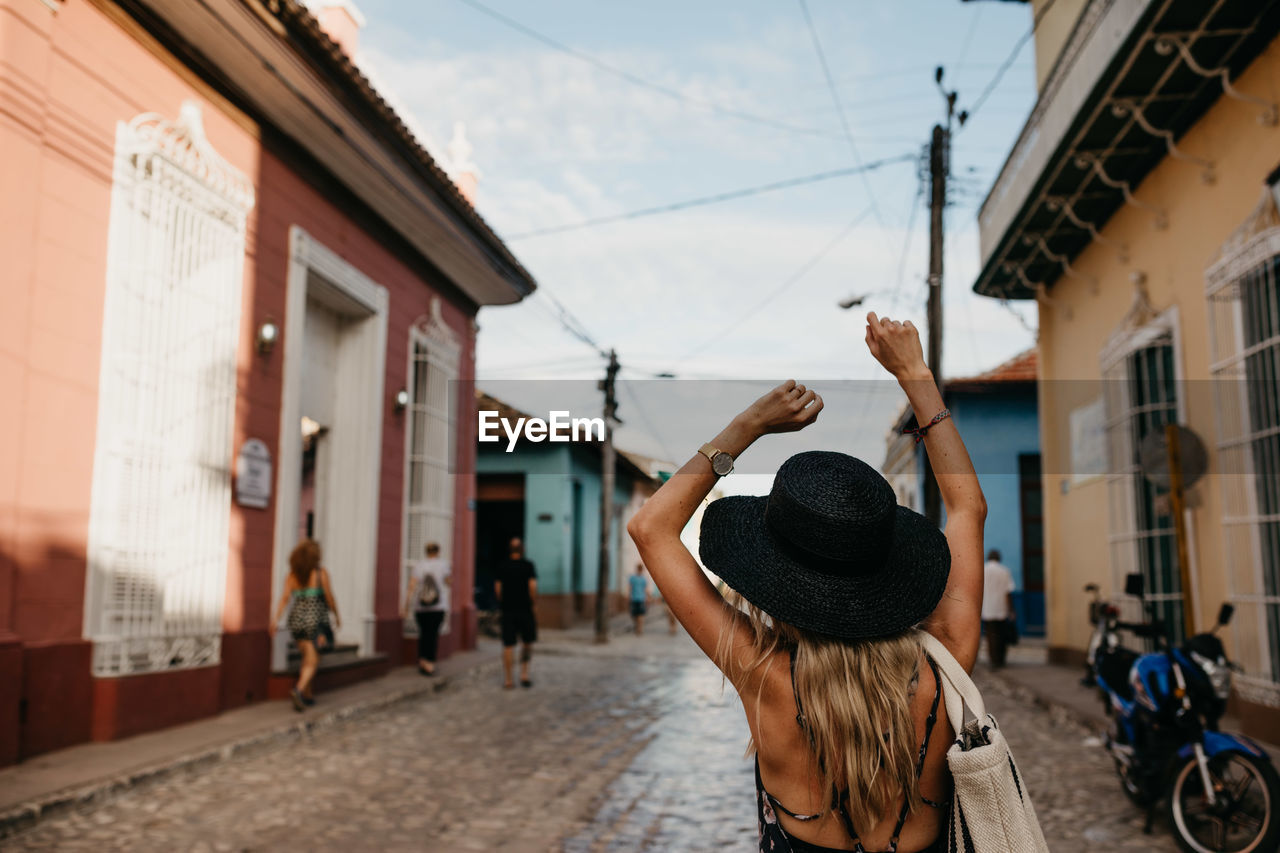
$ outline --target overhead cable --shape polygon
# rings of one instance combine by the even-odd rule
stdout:
[[[638,393],[632,388],[630,383],[625,381],[621,383],[633,401],[636,410],[641,420],[648,429],[652,437],[663,453],[667,457],[664,461],[677,466],[681,465],[682,461],[674,455],[651,419],[650,419]]]
[[[648,80],[622,68],[618,67],[557,40],[514,19],[476,0],[458,0],[458,1],[519,32],[554,49],[636,86],[661,94],[672,99],[738,120],[789,132],[812,136],[831,137],[831,133],[825,130],[800,126],[726,106],[719,103],[691,96],[671,87]]]
[[[628,212],[521,232],[504,236],[504,240],[511,241],[560,233],[606,224],[645,217],[719,203],[732,200],[863,173],[888,165],[917,160],[918,154],[910,153],[873,161],[859,166],[823,172],[756,186]]]
[[[1041,22],[1053,6],[1056,0],[1050,0],[1035,14],[1031,27],[1016,44],[972,106],[967,109],[968,117],[969,122],[994,91],[1017,58],[1028,41],[1032,38]]]
[[[797,0],[806,22],[816,54],[820,64],[840,120],[844,135],[850,148],[855,166],[862,166],[862,160],[849,124],[847,115],[837,89],[836,84],[827,61],[815,26],[809,11],[806,0]],[[885,228],[870,180],[864,172],[863,177],[864,185],[871,203],[871,209],[880,228]]]
[[[924,194],[924,184],[920,183],[912,201],[902,247],[897,267],[897,274],[895,286],[892,294],[891,301],[892,310],[896,311],[904,279],[905,266],[914,230],[914,224],[917,210],[923,206],[920,202]]]
[[[557,318],[563,328],[580,341],[591,347],[601,356],[607,358],[608,354],[604,347],[595,341],[586,329],[585,325],[575,317],[563,303],[550,293],[543,290],[544,294],[556,309]]]
[[[826,244],[777,287],[732,322],[701,343],[684,353],[679,360],[683,361],[704,350],[713,343],[721,339],[737,328],[780,295],[799,281],[815,266],[852,233],[871,211],[869,206],[861,212],[840,231],[831,241]]]

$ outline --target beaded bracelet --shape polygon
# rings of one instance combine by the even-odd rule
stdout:
[[[951,416],[949,409],[945,408],[934,416],[930,422],[923,427],[909,428],[903,428],[901,434],[906,435],[914,435],[916,444],[920,443],[925,437],[928,430],[941,421]]]

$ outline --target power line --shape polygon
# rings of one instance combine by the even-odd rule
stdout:
[[[645,217],[723,202],[872,171],[886,165],[915,160],[918,154],[906,154],[878,160],[854,167],[823,172],[756,186],[623,213],[527,231],[504,236],[507,241],[511,241],[560,233],[606,224]]]
[[[979,5],[973,15],[969,29],[962,43],[955,66],[957,70],[962,69],[970,47],[977,30],[982,14],[983,7]]]
[[[599,360],[595,357],[585,356],[563,358],[540,362],[500,365],[486,368],[486,373],[493,372],[509,373],[530,370],[555,369],[566,369],[570,370],[596,366]]]
[[[924,187],[921,183],[913,197],[902,248],[897,267],[897,277],[895,287],[891,299],[892,308],[896,311],[904,278],[905,265],[914,231],[914,224],[917,210],[923,206],[919,203],[923,195]]]
[[[1000,66],[991,80],[974,103],[967,111],[970,120],[979,110],[999,84],[1026,44],[1033,36],[1042,20],[1053,6],[1056,0],[1048,0],[1035,16],[1031,27],[1015,45],[1008,57]]]
[[[826,244],[781,284],[735,320],[716,333],[682,355],[679,360],[683,361],[703,350],[711,344],[721,339],[735,329],[801,279],[852,232],[872,210],[869,206],[861,212],[840,231],[831,241]]]
[[[564,304],[551,294],[544,291],[546,297],[557,310],[557,318],[561,324],[571,335],[592,348],[602,357],[608,358],[608,354],[604,348],[591,337],[584,324],[575,317]]]
[[[677,466],[681,464],[681,460],[676,458],[648,415],[637,392],[632,388],[630,384],[624,381],[622,384],[633,401],[638,415],[663,453],[667,458],[663,460]]]
[[[814,49],[824,74],[833,101],[837,110],[846,140],[847,140],[856,166],[862,166],[862,161],[832,74],[828,64],[815,26],[809,11],[806,0],[797,0],[806,22],[812,41]],[[863,180],[877,224],[884,229],[884,225],[870,180],[864,172]]]
[[[559,41],[516,20],[476,0],[458,0],[458,1],[519,32],[554,49],[636,86],[661,94],[672,99],[742,121],[799,134],[826,137],[833,136],[828,131],[800,126],[726,106],[718,103],[691,96],[665,85],[653,82]]]

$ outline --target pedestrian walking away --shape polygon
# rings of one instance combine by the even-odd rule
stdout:
[[[523,543],[519,537],[513,537],[509,544],[509,558],[498,567],[495,585],[495,593],[500,602],[503,651],[504,688],[513,688],[514,651],[518,639],[521,644],[520,667],[520,682],[522,687],[531,687],[530,667],[533,646],[537,638],[536,616],[533,604],[537,585],[535,565],[524,558]]]
[[[644,568],[642,564],[636,564],[635,573],[628,579],[630,592],[630,612],[633,622],[634,631],[637,636],[643,635],[643,624],[646,613],[649,587],[648,582],[644,575]]]
[[[328,572],[321,565],[321,548],[314,540],[305,540],[295,547],[289,557],[290,572],[286,577],[284,590],[269,625],[269,633],[273,638],[284,609],[289,606],[288,628],[302,655],[298,681],[290,694],[295,710],[300,712],[314,704],[313,683],[318,664],[317,640],[331,610],[334,625],[341,629],[341,622],[331,590]]]
[[[767,434],[797,431],[815,422],[824,407],[820,395],[793,380],[780,385],[741,412],[649,499],[627,526],[655,583],[695,642],[714,661],[741,696],[754,749],[760,850],[772,853],[849,850],[912,853],[943,850],[953,781],[945,757],[955,735],[943,701],[939,665],[971,671],[978,653],[983,576],[982,541],[986,503],[966,450],[925,362],[915,327],[869,314],[865,341],[871,353],[906,391],[939,482],[948,517],[945,534],[921,515],[897,504],[893,490],[881,475],[860,459],[837,452],[812,451],[795,454],[780,467],[768,497],[730,496],[709,504],[701,526],[700,558],[731,590],[722,598],[680,539],[681,530],[716,483],[755,441]],[[937,660],[924,652],[926,631],[942,643]]]
[[[418,631],[418,668],[420,673],[426,676],[434,675],[437,658],[439,632],[446,615],[449,611],[452,576],[450,563],[441,557],[441,549],[437,542],[428,542],[424,550],[426,559],[414,562],[410,570],[401,619],[407,619],[411,605]]]
[[[1012,595],[1014,586],[1010,570],[1000,562],[1002,553],[997,549],[990,549],[984,568],[984,581],[981,618],[983,634],[986,638],[989,659],[992,669],[1001,669],[1006,662],[1008,644],[1015,614]]]

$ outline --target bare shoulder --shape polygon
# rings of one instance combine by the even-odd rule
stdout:
[[[797,719],[798,712],[790,672],[790,658],[787,652],[777,652],[761,666],[755,677],[738,689],[762,765],[776,770],[793,764],[797,749],[804,749],[805,743]]]

